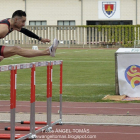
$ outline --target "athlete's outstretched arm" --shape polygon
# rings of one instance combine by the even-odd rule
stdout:
[[[45,43],[46,42],[50,42],[50,40],[48,39],[44,39],[38,36],[29,30],[25,28],[21,28],[20,32],[28,36],[29,37],[35,38],[36,39],[40,41]]]

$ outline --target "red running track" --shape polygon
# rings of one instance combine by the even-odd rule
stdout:
[[[86,140],[130,140],[140,140],[140,127],[132,126],[109,126],[89,125],[56,125],[55,127],[54,125],[52,132],[50,133],[45,133],[45,132],[37,134],[37,140],[45,140],[48,138],[51,140],[71,140],[75,139]],[[140,104],[136,103],[89,103],[63,102],[63,114],[93,114],[114,115],[126,115],[129,110],[129,115],[140,115]],[[18,100],[17,105],[16,112],[30,112],[30,103],[28,102],[19,102]],[[46,111],[46,102],[36,102],[36,112],[41,113],[47,112]],[[10,112],[9,101],[0,101],[0,112]],[[53,101],[52,106],[52,113],[58,113],[59,107],[59,103]],[[0,133],[11,133],[8,131],[4,131],[4,128],[10,125],[11,124],[5,123],[0,123]],[[16,130],[16,134],[27,134],[27,132],[17,131]],[[22,124],[16,124],[16,126],[22,126],[20,125]],[[42,125],[35,125],[39,127]],[[23,126],[30,126],[28,125],[22,125]]]
[[[62,106],[63,114],[93,114],[114,115],[127,115],[128,110],[129,111],[129,115],[140,115],[140,104],[138,103],[93,103],[71,102],[63,102]],[[16,112],[30,112],[30,102],[24,101],[17,101],[16,108]],[[36,113],[42,113],[46,112],[46,102],[36,102]],[[10,102],[8,101],[0,101],[0,112],[10,112],[10,108],[9,106]],[[58,113],[59,107],[59,103],[57,102],[52,102],[52,113]]]
[[[79,140],[79,139],[89,140],[127,140],[139,140],[140,138],[140,127],[126,126],[104,126],[86,125],[56,125],[58,126],[54,126],[52,132],[48,133],[49,132],[42,132],[37,134],[37,140],[47,140],[45,139],[49,138],[49,140],[72,140],[77,138]],[[0,133],[9,134],[10,134],[10,131],[4,131],[4,129],[5,127],[11,125],[8,123],[0,123]],[[26,131],[16,131],[16,134],[28,134],[28,132]],[[21,126],[20,124],[16,124],[16,126]],[[21,125],[24,126],[30,126],[28,125]],[[38,125],[36,126],[40,126],[42,125]]]

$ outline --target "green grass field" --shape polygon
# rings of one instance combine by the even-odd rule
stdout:
[[[0,64],[3,65],[34,62],[42,61],[59,60],[63,60],[63,101],[94,102],[103,102],[102,99],[106,94],[115,95],[115,59],[114,54],[117,50],[109,49],[58,49],[57,54],[55,58],[49,57],[48,56],[31,58],[27,58],[16,56],[11,57],[2,61]],[[17,100],[30,100],[30,81],[31,69],[26,69],[22,70],[17,70]],[[36,67],[36,100],[46,101],[46,67]],[[10,100],[10,71],[7,72],[0,72],[0,78],[1,76],[0,85],[0,100]],[[59,101],[59,66],[53,66],[53,94],[52,101]]]

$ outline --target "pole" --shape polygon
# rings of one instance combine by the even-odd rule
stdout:
[[[62,74],[63,70],[63,62],[61,60],[60,69],[60,109],[59,114],[60,112],[61,125],[62,123],[62,82],[63,74],[62,76],[63,72]]]
[[[81,0],[81,25],[83,25],[83,0]]]
[[[30,131],[32,135],[31,138],[36,138],[35,131],[35,63],[33,63],[33,67],[31,69],[31,87],[30,102]]]
[[[137,24],[137,0],[136,1],[136,26]]]
[[[11,114],[10,112],[11,118],[10,117],[11,128],[11,133],[10,131],[11,136],[10,140],[15,140],[15,116],[16,102],[16,82],[17,72],[17,68],[14,64],[12,67],[11,73],[11,77],[10,80],[11,78],[10,86],[11,84],[10,91],[10,110]]]
[[[81,27],[83,24],[83,0],[81,0]],[[83,32],[82,31],[82,26],[81,29],[81,43],[83,43],[82,36]]]
[[[27,11],[26,7],[27,3],[26,0],[22,0],[26,2],[24,3],[25,5],[25,14]],[[26,21],[25,24],[26,26]]]

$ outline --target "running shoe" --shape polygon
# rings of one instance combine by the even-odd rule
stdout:
[[[55,57],[55,53],[58,46],[58,40],[56,39],[54,39],[53,43],[54,44],[49,47],[50,55],[50,56]]]

